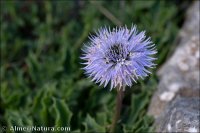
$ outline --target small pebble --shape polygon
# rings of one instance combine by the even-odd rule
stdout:
[[[168,91],[169,92],[163,92],[159,97],[161,101],[165,101],[168,102],[172,100],[174,98],[175,94],[176,93],[172,92]]]
[[[189,66],[185,63],[181,61],[181,62],[178,63],[179,68],[183,71],[188,71],[189,70]]]
[[[169,85],[168,90],[175,93],[179,90],[181,86],[180,83],[171,83],[173,84]]]

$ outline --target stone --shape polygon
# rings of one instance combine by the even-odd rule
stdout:
[[[167,105],[177,97],[200,97],[200,81],[199,83],[200,77],[200,73],[199,66],[200,68],[199,59],[199,49],[200,45],[199,34],[199,30],[200,26],[199,25],[200,21],[199,14],[199,1],[195,1],[189,9],[186,15],[186,20],[182,28],[178,37],[180,41],[177,48],[176,48],[174,53],[160,69],[157,73],[160,79],[157,90],[153,96],[148,111],[149,115],[153,115],[156,118],[158,118],[160,114],[164,111]]]
[[[200,132],[199,127],[200,129],[199,117],[200,119],[200,98],[177,98],[168,108],[164,114],[164,115],[159,118],[157,122],[157,132],[192,132],[192,133],[196,132]]]
[[[155,119],[154,125],[157,132],[200,132],[199,128],[200,124],[199,125],[200,111],[199,113],[200,107],[200,72],[200,62],[199,64],[200,58],[199,52],[200,48],[200,32],[199,34],[200,25],[199,27],[200,21],[199,8],[200,2],[195,0],[188,10],[186,14],[186,19],[178,37],[179,43],[177,47],[172,55],[163,66],[159,69],[158,74],[160,81],[158,87],[151,100],[150,105],[148,109],[148,114],[154,117]]]
[[[173,99],[175,95],[174,92],[167,91],[169,92],[163,92],[159,97],[161,101],[167,101],[167,102],[172,100]]]

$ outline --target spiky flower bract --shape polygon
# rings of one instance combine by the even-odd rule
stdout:
[[[117,87],[121,88],[127,86],[132,86],[133,82],[137,82],[138,78],[143,78],[147,76],[151,73],[147,68],[152,68],[156,65],[152,62],[157,58],[151,56],[157,53],[155,48],[155,44],[153,44],[150,38],[146,38],[144,30],[138,34],[136,26],[132,26],[130,30],[126,27],[121,27],[112,29],[104,27],[99,29],[96,33],[96,35],[90,35],[89,39],[91,39],[89,43],[84,45],[83,52],[81,59],[85,60],[84,65],[87,65],[83,68],[87,75],[93,79],[91,80],[97,82],[95,83],[100,83],[101,86],[103,83],[105,88],[110,81],[111,86],[111,90]]]

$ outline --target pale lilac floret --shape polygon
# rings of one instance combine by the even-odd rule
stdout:
[[[132,86],[133,82],[137,82],[138,78],[143,78],[147,76],[151,73],[147,68],[152,68],[156,65],[152,62],[157,58],[151,56],[157,53],[155,48],[155,44],[153,44],[150,38],[146,38],[145,31],[138,33],[136,29],[136,26],[132,26],[130,30],[125,27],[121,27],[112,29],[104,27],[98,30],[95,35],[89,35],[90,42],[84,46],[83,51],[84,52],[81,58],[85,61],[83,64],[86,65],[83,69],[84,69],[86,73],[91,79],[97,83],[104,84],[105,88],[110,81],[111,89],[118,87],[121,88],[127,86]]]

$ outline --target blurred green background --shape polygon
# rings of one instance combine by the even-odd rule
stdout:
[[[93,34],[95,30],[103,26],[108,26],[113,27],[121,25],[126,25],[130,28],[132,24],[136,24],[139,31],[146,30],[146,34],[151,37],[158,50],[157,68],[153,70],[153,74],[144,80],[139,82],[130,88],[127,88],[123,105],[121,120],[117,126],[117,132],[132,132],[136,133],[153,131],[152,125],[153,121],[152,117],[147,115],[147,109],[152,95],[155,90],[159,80],[156,76],[156,72],[176,46],[176,38],[184,20],[184,13],[191,2],[179,0],[167,1],[161,0],[143,0],[139,1],[135,0],[120,1],[114,0],[108,2],[104,1],[84,1],[78,0],[70,1],[34,1],[30,0],[25,2],[13,1],[1,1],[1,12],[0,25],[1,33],[0,37],[1,43],[1,59],[0,78],[1,82],[0,111],[0,127],[5,126],[9,127],[12,126],[70,126],[71,131],[82,132],[107,132],[111,123],[115,105],[116,91],[109,91],[109,86],[105,89],[91,82],[80,68],[83,67],[80,63],[81,48],[84,42],[87,42],[89,33]]]

